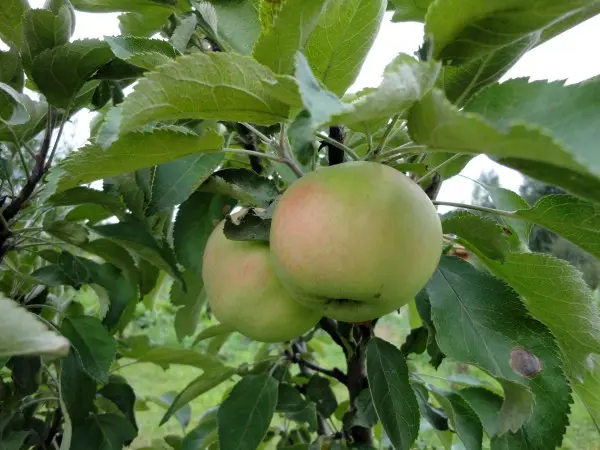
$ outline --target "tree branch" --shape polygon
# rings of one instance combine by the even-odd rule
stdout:
[[[316,136],[327,144],[332,145],[342,150],[354,160],[359,160],[360,158],[351,148],[327,135],[321,132],[316,132]]]
[[[344,161],[345,152],[344,149],[333,143],[335,142],[343,145],[343,135],[342,130],[340,126],[331,126],[329,129],[329,135],[330,139],[326,141],[328,150],[328,160],[330,166],[343,163]]]
[[[522,218],[515,214],[514,212],[494,209],[475,205],[471,205],[459,203],[441,201],[433,201],[433,205],[447,206],[484,212],[501,216],[511,218],[515,218],[517,219]]]
[[[293,362],[299,365],[328,376],[337,380],[346,385],[348,381],[347,379],[347,375],[337,368],[331,369],[326,369],[319,366],[309,361],[300,358],[297,354],[292,354],[289,359]]]

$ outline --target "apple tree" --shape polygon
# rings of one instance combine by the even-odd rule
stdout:
[[[444,449],[460,442],[464,448],[548,450],[561,446],[573,400],[579,398],[596,424],[600,423],[600,319],[596,300],[577,269],[562,260],[530,251],[527,244],[533,224],[554,232],[593,256],[600,257],[600,77],[575,84],[500,78],[528,51],[600,12],[597,0],[107,0],[48,0],[42,9],[32,9],[26,0],[1,0],[0,37],[7,48],[0,53],[0,445],[7,449],[119,449],[136,442],[136,388],[119,371],[130,362],[192,366],[201,373],[168,402],[162,424],[216,386],[228,386],[221,403],[197,416],[183,435],[165,435],[164,448],[240,450],[269,449],[420,449],[419,432],[432,428]],[[493,205],[488,207],[436,200],[441,185],[480,153],[527,176],[562,189],[566,194],[544,196],[531,206],[514,191],[485,186]],[[386,15],[396,21],[424,22],[424,41],[415,55],[399,54],[385,69],[379,86],[349,93]],[[149,309],[167,282],[180,348],[160,346],[130,326],[140,305]],[[450,361],[475,368],[495,382],[486,385],[464,380],[442,390],[413,368],[416,355],[427,355],[434,369]],[[92,13],[119,12],[120,35],[98,39],[73,40],[77,11]],[[95,111],[87,144],[65,155],[60,152],[66,122],[84,108]],[[391,343],[378,335],[377,323],[401,309],[410,311],[412,330],[401,343]],[[239,365],[230,363],[218,350],[235,333],[261,343],[256,354]],[[346,363],[338,368],[318,353],[315,340],[324,338],[340,349]],[[79,291],[95,291],[96,305],[81,303]],[[455,207],[442,215],[437,206]]]

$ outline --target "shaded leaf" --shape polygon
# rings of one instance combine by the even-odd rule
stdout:
[[[217,324],[204,329],[196,336],[192,345],[195,346],[201,341],[233,332],[234,330],[231,328],[222,324]]]
[[[175,329],[177,338],[180,342],[187,336],[191,336],[195,333],[198,323],[200,312],[206,301],[206,295],[204,291],[204,284],[201,276],[197,273],[188,270],[182,274],[185,281],[186,291],[183,291],[181,283],[175,281],[172,285],[170,293],[170,300],[173,305],[180,306],[175,315]]]
[[[115,358],[116,352],[116,344],[113,336],[109,334],[98,319],[90,316],[67,316],[63,321],[60,329],[62,334],[69,339],[74,349],[74,352],[81,364],[83,369],[89,376],[98,381],[104,383],[108,382],[109,372],[110,367]]]
[[[112,59],[113,55],[109,47],[105,42],[98,40],[83,40],[64,44],[45,51],[34,59],[32,67],[32,76],[33,80],[45,96],[49,103],[57,107],[66,109],[72,106],[78,92],[96,71]]]
[[[277,80],[274,73],[251,58],[238,55],[214,52],[209,54],[201,53],[182,57],[175,61],[161,66],[155,71],[149,73],[137,84],[133,93],[127,97],[123,105],[121,132],[130,131],[140,126],[159,120],[190,119],[211,119],[235,121],[244,121],[268,125],[287,119],[289,109],[287,105],[276,98],[274,86]],[[204,101],[197,101],[200,97]]]
[[[151,198],[148,206],[147,215],[152,215],[165,208],[180,204],[186,200],[212,173],[221,163],[224,158],[224,153],[213,153],[203,154],[201,153],[188,156],[163,164],[157,166],[154,172]]]
[[[433,389],[431,392],[438,401],[445,409],[448,414],[449,419],[461,440],[467,450],[480,450],[482,447],[483,433],[483,427],[478,417],[465,400],[458,394],[454,392],[448,392],[437,389]]]
[[[306,397],[315,403],[318,412],[325,418],[330,417],[335,411],[337,407],[337,401],[329,381],[330,380],[319,375],[315,374],[310,379],[305,388],[305,393]]]
[[[25,0],[5,0],[4,3],[0,9],[0,38],[8,44],[12,44],[18,48],[20,48],[22,39],[22,18],[24,13],[29,9],[29,3]]]
[[[271,219],[264,219],[254,212],[255,211],[249,210],[239,221],[239,223],[234,223],[230,216],[227,217],[224,226],[224,233],[227,238],[231,240],[244,241],[258,241],[269,242]]]
[[[567,425],[567,417],[571,400],[570,388],[564,376],[556,345],[550,331],[529,316],[518,295],[502,282],[483,272],[479,272],[469,264],[457,258],[443,257],[427,288],[432,308],[432,316],[437,332],[437,341],[445,354],[457,361],[476,365],[501,380],[505,393],[505,399],[500,416],[498,431],[507,442],[522,442],[532,448],[541,449],[559,445]],[[533,378],[526,378],[515,372],[510,364],[511,352],[516,348],[524,348],[543,361],[544,369]]]
[[[255,206],[266,208],[272,203],[279,194],[278,190],[274,181],[259,175],[252,171],[244,169],[224,169],[215,173],[200,189],[202,191],[214,192],[226,196],[240,200],[245,203]]]
[[[170,39],[172,46],[180,52],[184,53],[187,48],[189,42],[196,29],[197,21],[196,16],[192,14],[182,19],[173,32]]]
[[[123,204],[121,200],[118,196],[110,195],[105,192],[90,188],[81,186],[78,186],[53,195],[49,197],[48,202],[53,205],[58,206],[71,206],[83,204],[95,204],[103,206],[117,215],[121,214],[123,211]]]
[[[408,370],[403,354],[391,344],[379,338],[372,338],[367,346],[366,357],[367,376],[369,381],[369,387],[376,412],[390,441],[395,449],[406,450],[410,449],[417,437],[419,428],[419,410],[416,398],[408,379]]]
[[[498,413],[502,406],[503,398],[492,392],[484,388],[470,387],[469,388],[461,389],[458,393],[468,404],[478,416],[488,436],[493,437],[497,432]]]
[[[138,10],[141,12],[129,12],[121,14],[118,17],[120,30],[122,35],[136,36],[141,37],[149,37],[159,30],[162,26],[166,24],[168,16],[172,13],[169,9],[156,6],[146,6]]]
[[[268,374],[261,375],[248,375],[238,382],[218,410],[218,431],[220,447],[224,449],[255,450],[259,445],[266,434],[276,408],[278,393],[278,382]]]
[[[96,393],[96,382],[83,370],[75,351],[76,350],[72,350],[67,357],[62,360],[60,366],[60,385],[61,399],[70,419],[72,423],[77,424],[83,422],[87,417],[94,405],[94,400]]]
[[[69,42],[71,35],[72,24],[71,15],[68,9],[63,9],[57,14],[50,10],[46,9],[30,9],[23,14],[22,23],[23,31],[22,54],[24,66],[30,69],[35,58],[44,51]]]
[[[88,145],[71,154],[62,161],[59,167],[64,171],[60,180],[59,191],[100,179],[112,177],[139,169],[160,164],[195,153],[206,151],[219,151],[223,144],[223,138],[215,133],[210,131],[200,137],[196,135],[163,129],[159,129],[152,132],[135,132],[122,136],[105,149],[97,145]]]
[[[135,408],[136,396],[132,387],[127,383],[125,379],[117,375],[112,375],[109,380],[109,383],[102,387],[98,392],[99,395],[113,402],[125,416],[134,427],[138,431],[138,427],[135,416]]]
[[[201,192],[195,192],[180,206],[175,221],[173,235],[174,247],[178,262],[192,272],[200,273],[202,264],[202,257],[206,243],[215,226],[223,219],[236,202],[224,196]]]
[[[100,414],[89,417],[84,423],[74,426],[71,444],[71,449],[76,450],[82,449],[91,450],[106,450],[122,448],[136,437],[137,433],[133,425],[124,417],[113,414]]]
[[[190,431],[183,439],[180,450],[196,450],[200,448],[210,448],[208,447],[218,439],[217,430],[218,426],[217,421],[217,416],[218,408],[211,408],[202,414],[195,428]]]
[[[133,222],[122,222],[105,225],[101,225],[91,228],[97,233],[104,237],[120,244],[155,266],[165,271],[175,278],[181,280],[181,275],[178,269],[172,249],[164,242],[159,243],[149,232],[144,224]]]
[[[23,355],[42,354],[59,356],[68,354],[69,349],[69,342],[64,338],[51,330],[33,314],[20,306],[15,302],[1,295],[0,300],[0,357],[16,355]]]

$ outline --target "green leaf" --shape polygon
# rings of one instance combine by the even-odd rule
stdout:
[[[442,221],[443,232],[446,234],[454,234],[467,241],[485,255],[490,258],[496,260],[503,261],[510,250],[507,237],[502,228],[496,221],[485,217],[467,212],[459,211],[461,212],[452,212],[443,216]]]
[[[593,368],[588,371],[582,379],[577,382],[573,383],[573,388],[576,393],[585,406],[596,425],[596,427],[600,427],[600,357],[597,353],[592,355],[590,355],[589,362]]]
[[[212,119],[232,121],[244,121],[267,125],[287,119],[289,108],[285,103],[277,99],[275,85],[277,81],[274,73],[251,58],[238,55],[218,52],[200,53],[182,57],[173,62],[161,66],[154,71],[149,73],[137,84],[133,93],[126,98],[122,108],[121,132],[129,131],[146,124],[159,120],[192,119]]]
[[[72,106],[77,95],[80,90],[96,71],[112,59],[113,55],[107,43],[99,40],[83,40],[64,44],[45,51],[34,59],[32,67],[32,76],[33,80],[50,104],[63,109],[67,109]]]
[[[81,245],[81,247],[88,252],[98,256],[108,263],[112,264],[123,272],[124,275],[136,285],[140,283],[140,275],[131,254],[123,247],[107,239],[100,238]]]
[[[391,7],[395,11],[392,17],[392,22],[400,22],[407,21],[424,22],[428,8],[435,0],[391,0],[388,9]]]
[[[244,55],[251,55],[254,44],[261,32],[261,25],[259,19],[258,11],[255,2],[243,0],[215,0],[211,2],[216,12],[218,24],[217,32],[220,42],[229,49]]]
[[[272,26],[263,30],[254,47],[253,56],[258,62],[268,67],[275,72],[281,74],[292,74],[294,70],[296,53],[304,49],[321,16],[325,11],[323,0],[285,0]]]
[[[563,353],[567,374],[572,378],[584,377],[586,372],[590,369],[588,361],[590,353],[600,353],[600,316],[591,291],[584,281],[580,272],[565,261],[544,254],[530,253],[514,253],[501,264],[490,261],[484,261],[493,273],[507,282],[522,298],[530,314],[550,329]]]
[[[206,297],[203,280],[199,273],[191,271],[187,271],[182,274],[185,281],[186,292],[182,288],[182,284],[178,282],[174,282],[171,287],[170,296],[171,303],[175,306],[182,306],[177,311],[175,315],[175,329],[177,338],[180,342],[187,336],[191,336],[195,333],[198,323],[199,316],[202,308],[206,302]]]
[[[181,426],[184,431],[189,424],[190,419],[191,415],[191,408],[189,404],[185,404],[173,414]],[[160,397],[151,399],[155,402],[159,404],[168,410],[174,402],[177,396],[177,392],[171,391],[163,394]]]
[[[454,392],[448,392],[437,389],[432,389],[432,393],[448,414],[449,419],[464,445],[467,450],[482,450],[483,429],[482,425],[477,415],[465,400],[458,394]]]
[[[182,203],[178,211],[174,226],[173,235],[174,248],[179,263],[191,272],[200,273],[202,265],[203,252],[209,237],[215,227],[229,211],[236,202],[226,197],[198,191],[192,194],[186,201]]]
[[[60,167],[64,172],[61,178],[58,190],[60,191],[99,179],[112,177],[139,169],[167,162],[195,153],[206,151],[219,151],[223,144],[223,138],[217,134],[211,131],[200,137],[196,135],[182,133],[165,129],[151,132],[135,132],[124,135],[105,149],[97,145],[88,145],[77,151],[72,153],[62,161]]]
[[[492,392],[484,388],[474,387],[461,389],[458,393],[478,416],[488,436],[493,437],[497,432],[498,413],[502,406],[503,398]]]
[[[600,180],[583,165],[576,161],[574,155],[551,136],[550,131],[544,131],[537,126],[524,124],[522,120],[496,128],[477,114],[460,111],[446,100],[443,94],[437,90],[431,90],[413,106],[408,116],[408,126],[412,138],[416,143],[426,145],[436,149],[450,150],[465,153],[484,153],[494,157],[501,163],[518,170],[534,178],[563,187],[585,198],[597,200],[596,192],[600,192]],[[476,97],[482,101],[486,92],[495,92],[486,90]],[[569,110],[561,112],[563,117],[568,117]],[[487,97],[491,104],[494,104],[491,97]]]
[[[441,431],[445,431],[449,430],[448,417],[442,409],[435,407],[428,402],[429,394],[428,388],[432,388],[418,383],[414,383],[413,386],[421,414],[431,425],[436,430]]]
[[[589,17],[600,11],[597,3],[592,0],[575,0],[567,2],[560,0],[544,0],[534,3],[521,4],[516,0],[496,0],[481,2],[474,0],[460,1],[452,0],[434,2],[430,7],[426,19],[425,34],[430,35],[433,42],[432,57],[439,60],[451,60],[457,65],[501,47],[511,44],[520,37],[542,30],[571,15],[590,7]],[[569,23],[569,28],[575,24]]]
[[[572,162],[568,167],[573,168],[582,166],[598,177],[600,176],[600,158],[596,151],[595,143],[600,137],[597,118],[593,115],[595,102],[600,96],[600,76],[578,84],[566,85],[562,82],[529,82],[525,79],[512,80],[491,86],[482,91],[470,101],[466,107],[468,111],[478,113],[499,129],[506,129],[519,122],[538,125],[559,143]],[[554,156],[541,153],[541,162],[554,163]]]
[[[44,225],[44,231],[52,236],[56,237],[68,243],[76,245],[82,245],[87,242],[89,233],[85,227],[79,224],[72,222],[59,220]]]
[[[218,430],[220,449],[256,450],[266,434],[275,411],[278,395],[278,382],[268,374],[260,375],[249,375],[241,379],[236,385],[220,407],[218,413]]]
[[[0,295],[0,357],[16,355],[49,355],[62,356],[67,354],[69,350],[69,342],[64,338],[50,329],[34,315],[3,295]]]
[[[341,114],[351,108],[346,105],[334,94],[327,90],[322,88],[312,72],[308,62],[303,54],[298,52],[295,59],[296,67],[295,76],[298,84],[300,96],[305,107],[308,113],[308,117],[301,114],[297,116],[289,131],[296,146],[302,146],[312,141],[314,132],[324,124],[329,122],[333,116]]]
[[[367,346],[366,353],[366,364],[370,390],[376,412],[390,441],[396,450],[407,450],[411,448],[417,437],[419,429],[419,409],[415,395],[409,383],[408,376],[408,370],[404,357],[400,351],[391,344],[379,338],[372,338]]]
[[[315,373],[310,379],[306,386],[306,397],[315,403],[318,412],[325,418],[329,418],[334,413],[338,406],[336,398],[331,386],[329,379],[320,376]]]
[[[171,7],[177,5],[177,0],[161,0],[157,1],[151,0],[71,0],[71,2],[76,9],[86,12],[101,13],[127,11],[134,11],[145,12],[148,7],[156,7],[159,5],[168,12],[172,12]]]
[[[22,100],[24,96],[9,85],[5,83],[0,83],[0,123],[4,123],[8,126],[21,125],[26,124],[30,118],[29,114]]]
[[[121,196],[123,199],[125,204],[134,217],[138,220],[146,220],[145,211],[145,194],[138,184],[136,178],[136,172],[129,172],[110,178],[104,179],[104,191]]]
[[[371,428],[376,425],[379,420],[373,402],[369,388],[364,388],[359,394],[355,400],[355,408],[356,412],[352,422],[352,426],[359,426],[367,428]]]
[[[82,368],[75,351],[70,351],[68,356],[61,361],[60,366],[60,387],[61,397],[64,407],[67,411],[72,423],[78,424],[84,421],[94,406],[94,401],[96,393],[96,383]]]
[[[271,219],[265,219],[261,217],[252,210],[250,210],[239,219],[239,223],[234,223],[230,217],[227,217],[223,229],[225,235],[227,239],[241,241],[256,241],[269,242],[270,236]]]
[[[123,448],[136,437],[137,433],[133,425],[124,417],[113,414],[100,414],[89,417],[86,421],[81,424],[74,426],[71,444],[71,449],[102,450],[110,450]]]
[[[106,330],[98,319],[90,316],[67,316],[63,321],[61,327],[61,333],[69,339],[80,362],[84,371],[91,377],[100,382],[105,383],[108,381],[109,371],[111,365],[115,358],[116,352],[116,344],[114,339]]]
[[[214,153],[204,154],[200,153],[191,155],[163,164],[157,166],[155,170],[152,182],[152,192],[150,201],[148,207],[147,214],[152,215],[161,210],[184,202],[213,172],[222,162],[224,158],[224,153]]]
[[[2,450],[18,450],[22,449],[26,439],[30,436],[30,431],[21,431],[10,433],[10,436],[4,437],[0,443],[2,446]]]
[[[118,17],[120,30],[122,35],[142,37],[149,37],[159,31],[162,26],[166,24],[167,20],[171,13],[170,9],[154,6],[147,6],[137,12],[129,12],[121,14]]]
[[[337,95],[341,95],[352,85],[359,73],[368,53],[374,42],[384,16],[386,0],[333,0],[325,3],[325,7],[305,47],[305,54],[315,75],[326,87]]]
[[[120,349],[124,357],[136,359],[139,363],[152,363],[157,365],[166,370],[173,364],[178,365],[183,365],[198,368],[208,372],[214,372],[223,369],[223,364],[219,359],[212,356],[203,354],[195,350],[172,347],[149,347],[147,337],[145,337],[145,343],[139,348]]]
[[[211,338],[221,336],[225,334],[229,334],[236,330],[222,324],[211,326],[202,330],[196,337],[192,345],[195,346],[200,342]]]
[[[178,269],[173,251],[166,242],[159,243],[149,232],[145,224],[131,221],[96,226],[91,229],[97,233],[104,237],[120,244],[155,266],[165,271],[175,278],[181,280],[181,275]]]
[[[543,197],[530,209],[518,210],[515,214],[520,217],[531,221],[558,234],[593,255],[600,258],[600,205],[589,202],[567,195],[552,195]]]
[[[275,199],[280,194],[274,181],[256,174],[255,172],[244,169],[225,169],[215,173],[204,185],[200,187],[200,191],[212,192],[240,200],[246,204],[267,208]]]
[[[359,95],[355,101],[351,103],[353,110],[338,116],[333,120],[337,123],[343,123],[347,125],[366,123],[374,123],[383,126],[391,116],[405,112],[414,103],[426,95],[434,84],[439,72],[439,64],[432,62],[420,62],[405,54],[401,54],[385,67],[382,83],[378,88],[368,90],[363,95]]]
[[[485,186],[485,188],[489,194],[496,208],[510,211],[520,209],[526,209],[531,206],[521,197],[516,193],[510,190],[498,187]],[[526,249],[528,248],[529,240],[529,236],[533,225],[527,221],[512,218],[502,217],[502,219],[513,232],[516,233],[518,237]]]
[[[185,53],[191,38],[195,33],[197,24],[197,20],[196,15],[193,14],[182,19],[173,32],[170,39],[172,46],[182,53]]]
[[[62,9],[57,16],[51,10],[41,9],[30,9],[24,14],[22,22],[24,40],[23,38],[22,47],[23,63],[27,70],[31,68],[35,58],[44,51],[69,42],[72,26],[71,15],[68,9]]]
[[[21,58],[17,50],[13,48],[6,51],[0,51],[0,81],[9,85],[19,92],[22,92],[24,85],[24,74],[23,72]]]
[[[113,36],[104,38],[110,47],[115,56],[130,63],[148,70],[153,70],[158,66],[167,62],[181,54],[173,46],[164,40],[143,38],[144,37],[124,36]]]
[[[25,12],[30,9],[27,0],[5,0],[0,10],[0,38],[6,43],[17,48],[20,48],[22,40],[22,18]]]
[[[136,396],[132,387],[127,383],[125,379],[117,375],[112,375],[109,380],[109,383],[104,386],[98,392],[99,395],[109,400],[116,405],[121,412],[129,421],[137,431],[138,427],[135,416],[135,408]]]
[[[517,293],[501,281],[477,270],[459,258],[443,257],[427,288],[430,298],[433,321],[436,327],[438,344],[444,353],[456,361],[475,365],[499,379],[504,388],[505,400],[500,413],[498,431],[503,436],[494,438],[511,444],[504,448],[546,449],[560,444],[568,421],[567,417],[571,400],[570,388],[565,378],[557,348],[552,335],[546,327],[529,316]],[[529,377],[514,369],[516,357],[523,351],[542,362],[543,368],[540,372]],[[523,447],[515,446],[517,442],[522,442]]]
[[[167,422],[173,414],[193,400],[211,389],[228,380],[237,373],[237,369],[222,365],[221,367],[212,369],[205,372],[190,383],[177,395],[161,420],[161,425]]]
[[[23,105],[26,110],[29,117],[28,121],[22,124],[12,125],[5,124],[0,122],[0,141],[7,142],[11,142],[17,145],[21,145],[28,142],[44,129],[47,119],[46,115],[48,106],[44,101],[37,102],[32,100],[25,94],[19,96],[19,103]]]
[[[180,450],[196,450],[200,448],[210,448],[211,444],[215,442],[218,438],[217,433],[218,426],[217,421],[218,408],[211,408],[202,414],[195,428],[190,431],[184,438],[181,444]]]
[[[95,204],[100,205],[117,215],[122,214],[124,207],[123,203],[118,196],[110,195],[105,192],[90,188],[80,186],[52,195],[48,200],[49,203],[55,206],[72,206],[84,204]]]

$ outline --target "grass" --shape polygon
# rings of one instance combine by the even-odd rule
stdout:
[[[183,366],[171,366],[167,371],[151,364],[135,364],[123,368],[118,372],[124,376],[134,388],[139,398],[157,397],[169,391],[178,392],[197,376],[201,374],[201,370]],[[164,426],[158,426],[166,409],[153,403],[148,403],[148,410],[136,412],[140,433],[132,445],[132,450],[150,446],[154,449],[167,449],[162,438],[168,434],[183,436],[185,431],[176,419],[172,417]],[[600,450],[600,437],[584,406],[577,399],[572,406],[568,429],[561,450]],[[426,356],[411,358],[411,366],[432,384],[442,387],[448,387],[447,377],[456,374],[457,365],[446,360],[437,372],[428,365]],[[189,432],[203,412],[220,403],[223,397],[235,383],[234,379],[214,388],[192,402],[190,420],[187,430]],[[245,341],[240,335],[234,335],[221,350],[220,355],[226,355],[229,364],[235,365],[245,362],[251,362],[258,345]],[[329,341],[328,336],[318,336],[312,341],[312,346],[323,366],[344,368],[344,359],[341,350]],[[408,321],[404,317],[396,316],[387,318],[378,325],[377,334],[397,345],[401,344],[409,329]],[[152,340],[177,346],[170,319],[161,317],[146,330]],[[443,449],[433,430],[422,430],[421,438],[428,449]],[[484,381],[488,377],[472,368],[458,367],[467,370],[463,375]],[[338,385],[333,388],[339,403],[346,399],[344,386]]]

